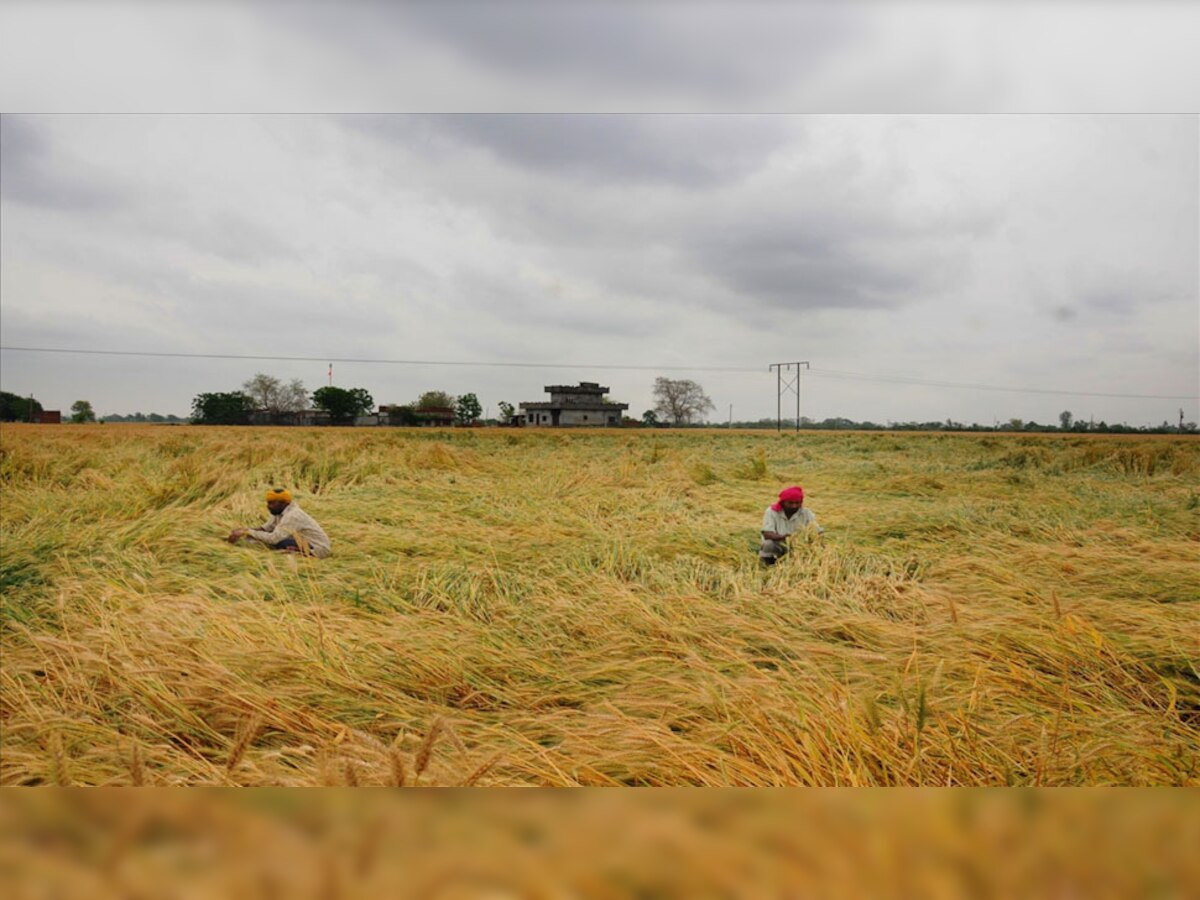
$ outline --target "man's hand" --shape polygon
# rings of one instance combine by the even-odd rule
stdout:
[[[226,539],[230,544],[237,543],[237,541],[248,533],[248,529],[242,528],[238,528],[231,531],[229,535]]]

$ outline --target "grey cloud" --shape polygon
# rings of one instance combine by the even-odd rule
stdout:
[[[485,195],[461,198],[494,223],[496,231],[528,248],[544,248],[554,267],[580,272],[616,296],[653,296],[658,303],[670,301],[655,290],[664,283],[678,292],[686,282],[690,302],[728,308],[733,293],[737,315],[767,316],[782,308],[872,308],[900,306],[953,283],[964,273],[965,243],[988,234],[999,223],[996,213],[965,202],[952,212],[914,208],[902,201],[903,171],[867,177],[856,159],[817,164],[806,158],[807,124],[794,117],[486,116],[349,118],[350,128],[448,157],[446,144],[429,149],[450,134],[465,148],[485,147],[529,177]],[[761,171],[771,154],[784,145],[799,168],[789,175],[772,172],[767,183],[747,181],[748,174]]]
[[[204,274],[203,270],[176,265],[156,252],[121,241],[122,246],[79,246],[55,255],[56,267],[94,277],[97,285],[95,295],[74,294],[71,299],[88,309],[86,332],[89,340],[107,339],[109,344],[128,344],[124,338],[140,333],[153,334],[156,328],[168,328],[186,342],[207,334],[229,333],[250,327],[250,323],[278,321],[291,328],[294,319],[298,330],[341,325],[336,311],[315,303],[295,290]],[[297,318],[293,312],[303,304],[305,316]],[[116,294],[124,297],[116,304],[109,299]],[[5,304],[11,314],[16,304]]]
[[[125,205],[128,199],[126,193],[112,186],[97,183],[90,175],[69,167],[64,161],[55,159],[53,145],[45,131],[30,117],[7,114],[0,116],[0,195],[6,200],[33,206],[65,211],[108,212]]]
[[[1087,308],[1100,312],[1127,316],[1135,313],[1138,303],[1137,297],[1118,290],[1104,290],[1086,294],[1081,298],[1083,303]]]
[[[860,37],[865,27],[860,12],[823,3],[780,4],[763,2],[744,4],[690,2],[685,11],[671,4],[619,4],[586,1],[566,3],[526,0],[441,3],[428,1],[403,3],[293,4],[264,11],[273,23],[322,38],[358,60],[387,61],[399,37],[428,41],[449,49],[469,64],[500,75],[574,81],[612,88],[647,90],[680,89],[734,102],[756,96],[812,72]]]
[[[253,221],[240,213],[226,210],[196,217],[182,215],[178,209],[161,217],[155,225],[147,223],[146,231],[162,236],[170,236],[201,252],[212,254],[233,262],[248,264],[255,264],[277,259],[293,259],[299,257],[301,250],[280,238],[270,229]]]
[[[1072,273],[1075,284],[1071,296],[1076,305],[1086,311],[1111,316],[1128,317],[1149,306],[1173,302],[1186,303],[1189,296],[1195,299],[1196,275],[1180,277],[1186,269],[1172,272],[1162,270],[1134,272],[1120,270],[1114,266],[1097,263],[1093,268]]]
[[[457,114],[425,116],[344,116],[338,120],[355,131],[417,147],[465,150],[484,149],[506,163],[542,173],[560,173],[574,177],[615,182],[654,182],[686,187],[705,187],[739,179],[758,169],[775,150],[802,137],[800,121],[786,117],[659,116],[597,115]]]
[[[626,84],[682,85],[731,95],[771,86],[797,70],[809,70],[854,37],[856,30],[851,14],[820,4],[747,4],[732,8],[695,2],[683,17],[675,10],[628,4],[520,2],[507,4],[471,2],[450,4],[418,3],[412,7],[411,21],[435,36],[497,67],[537,75],[572,73],[599,76]]]
[[[697,247],[705,270],[749,303],[775,309],[860,308],[887,307],[916,298],[925,282],[918,268],[872,261],[870,257],[835,248],[818,238],[812,241],[798,234],[793,240],[773,246],[748,242],[739,238],[727,243],[704,244]]]
[[[766,313],[779,309],[882,308],[901,306],[950,287],[966,274],[966,244],[995,226],[996,219],[981,209],[912,221],[892,205],[896,198],[884,195],[876,207],[865,205],[856,196],[828,197],[806,206],[804,185],[796,185],[794,206],[747,206],[712,218],[700,225],[683,246],[697,268],[744,300],[746,310],[759,307]]]
[[[653,332],[658,312],[628,304],[615,310],[612,297],[602,304],[560,281],[534,285],[511,279],[498,278],[492,273],[466,269],[456,276],[450,290],[455,302],[467,307],[481,308],[518,330],[535,329],[541,335],[554,335],[554,343],[546,348],[549,355],[559,357],[569,354],[581,344],[599,337],[633,338]],[[484,341],[479,348],[504,355],[504,349]],[[523,343],[526,349],[516,351],[515,356],[528,356],[527,344]]]

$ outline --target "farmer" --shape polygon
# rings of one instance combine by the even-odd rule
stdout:
[[[271,516],[260,529],[236,528],[228,536],[227,541],[234,544],[243,537],[249,537],[265,544],[272,549],[324,558],[331,554],[331,542],[319,524],[296,503],[287,489],[276,488],[266,492],[266,503]]]
[[[788,552],[787,541],[790,535],[811,525],[815,527],[818,534],[823,534],[823,530],[816,522],[815,516],[811,510],[803,508],[804,492],[801,486],[792,486],[780,492],[778,502],[769,506],[765,512],[762,525],[762,542],[759,553],[760,561],[766,565],[774,565],[779,558]]]

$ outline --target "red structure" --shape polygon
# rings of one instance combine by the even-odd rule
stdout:
[[[35,413],[34,422],[40,424],[61,424],[61,411],[57,410],[45,410]]]

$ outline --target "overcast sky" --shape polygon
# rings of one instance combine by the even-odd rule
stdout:
[[[3,351],[0,385],[57,409],[88,398],[99,413],[187,413],[196,392],[235,389],[258,370],[321,387],[330,358],[565,364],[560,369],[335,362],[334,384],[367,388],[379,403],[408,402],[424,390],[473,391],[493,414],[498,401],[540,400],[542,385],[594,379],[640,416],[656,374],[699,380],[717,405],[716,420],[775,414],[773,363],[807,359],[801,413],[875,420],[1056,421],[1059,411],[1137,425],[1199,418],[1200,68],[1190,52],[1200,19],[1186,4],[1160,4],[1138,18],[1119,7],[955,11],[941,3],[897,15],[875,5],[762,7],[734,16],[730,6],[678,4],[552,7],[545,4],[354,6],[184,7],[168,15],[144,5],[15,4],[0,10],[0,325],[4,346],[316,357],[312,362],[89,356]],[[1076,392],[1072,395],[901,383],[894,379]]]

